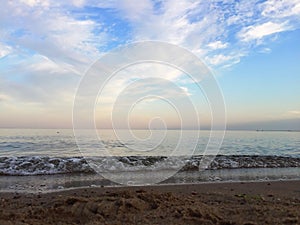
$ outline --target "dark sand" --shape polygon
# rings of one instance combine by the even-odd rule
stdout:
[[[11,224],[165,224],[259,224],[300,224],[300,181],[280,181],[278,182],[233,183],[161,186],[105,188],[96,188],[80,189],[40,194],[6,193],[0,193],[0,225]]]

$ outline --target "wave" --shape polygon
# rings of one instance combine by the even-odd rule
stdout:
[[[166,160],[169,157],[161,156],[135,156],[113,157],[84,158],[82,157],[56,157],[34,156],[24,156],[20,157],[0,157],[0,175],[42,175],[61,174],[84,173],[95,173],[95,172],[88,162],[96,162],[98,169],[101,171],[109,172],[155,170],[164,170],[177,168],[180,165],[184,164],[180,171],[182,172],[195,171],[199,170],[201,160],[204,156],[194,156],[190,158],[174,156]],[[285,156],[269,156],[247,155],[217,155],[207,169],[209,170],[226,169],[249,168],[277,168],[300,167],[300,158]],[[112,159],[114,163],[112,165]]]
[[[92,173],[94,172],[88,164],[84,158],[78,157],[72,157],[68,158],[66,157],[60,158],[56,157],[34,156],[24,156],[20,157],[0,157],[0,175],[48,175],[55,174],[78,173]]]

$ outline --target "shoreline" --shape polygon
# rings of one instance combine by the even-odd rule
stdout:
[[[13,224],[17,223],[30,224],[134,224],[250,224],[295,224],[300,223],[300,179],[291,181],[270,181],[248,182],[231,182],[188,184],[144,186],[100,187],[78,188],[45,193],[0,192],[0,224]]]
[[[300,167],[290,167],[286,168],[251,168],[210,170],[200,171],[179,172],[162,182],[154,185],[155,186],[175,185],[212,184],[217,184],[245,182],[245,183],[260,182],[292,181],[300,180]],[[119,187],[122,186],[113,182],[98,174],[74,173],[76,174],[63,174],[45,175],[23,176],[0,176],[0,192],[41,193],[56,192],[81,188],[99,187],[109,187],[111,188],[115,186]],[[140,175],[139,173],[135,172],[134,174]]]

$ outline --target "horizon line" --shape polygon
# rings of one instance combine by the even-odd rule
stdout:
[[[300,132],[300,130],[294,129],[249,129],[243,128],[245,129],[226,128],[228,129],[224,129],[224,131],[247,131],[266,132]],[[41,127],[40,128],[36,127],[0,127],[0,129],[15,129],[34,130],[73,130],[73,128],[67,128]],[[155,128],[157,129],[138,128],[129,129],[125,128],[114,128],[116,129],[110,128],[100,128],[96,130],[164,130],[166,129]],[[165,130],[190,130],[197,131],[195,130],[204,131],[211,131],[211,129],[207,128],[200,129],[192,128],[186,128],[182,129],[178,128],[170,128]],[[91,128],[78,128],[81,130],[94,130]],[[221,131],[221,129],[215,129],[215,131]]]

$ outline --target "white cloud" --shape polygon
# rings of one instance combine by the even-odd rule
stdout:
[[[204,49],[206,44],[212,39],[217,38],[223,30],[222,25],[219,25],[217,12],[211,12],[208,14],[204,12],[209,9],[209,4],[198,1],[180,0],[172,1],[168,0],[163,2],[161,8],[157,9],[147,1],[143,1],[143,6],[141,10],[143,14],[142,18],[133,14],[134,16],[130,17],[130,21],[132,24],[134,35],[133,39],[136,41],[141,40],[156,40],[165,41],[184,46],[195,52],[202,52],[201,49]],[[132,14],[132,10],[137,10],[130,4],[125,8],[120,8],[121,13],[126,19],[128,14]],[[197,16],[204,16],[204,19],[197,19]]]
[[[124,0],[120,1],[117,7],[119,8],[119,10],[125,13],[125,17],[130,20],[132,21],[141,20],[145,19],[145,15],[147,15],[151,14],[152,10],[152,2],[149,0],[141,0],[137,1],[127,0]]]
[[[132,26],[133,41],[146,40],[158,40],[165,41],[180,45],[190,50],[198,56],[204,58],[208,56],[212,59],[211,52],[217,50],[219,54],[223,54],[224,56],[213,57],[212,61],[214,65],[220,64],[219,61],[225,64],[228,59],[228,65],[232,65],[232,57],[228,57],[238,52],[245,56],[251,49],[247,42],[253,40],[257,41],[254,46],[260,45],[265,37],[299,27],[293,23],[294,17],[299,17],[297,0],[285,1],[276,1],[282,3],[282,7],[291,8],[290,19],[274,19],[267,15],[268,4],[277,4],[275,0],[262,3],[257,0],[233,1],[227,1],[225,6],[214,1],[168,0],[160,2],[161,6],[158,10],[150,1],[144,1],[139,2],[138,13],[132,4],[127,4],[126,7],[114,5],[119,11],[121,16],[127,19]],[[239,37],[236,41],[231,37]],[[142,11],[142,17],[139,15]],[[236,62],[240,61],[235,59]]]
[[[80,64],[81,60],[88,64],[87,60],[82,55],[89,57],[93,53],[98,54],[97,49],[97,44],[106,43],[110,39],[104,32],[100,36],[93,33],[93,29],[101,27],[99,23],[88,19],[82,20],[75,19],[72,14],[68,14],[68,7],[80,7],[89,6],[103,8],[110,8],[112,13],[112,17],[126,19],[132,28],[132,41],[147,40],[157,40],[166,41],[181,45],[192,51],[200,57],[205,57],[209,50],[218,50],[227,49],[229,40],[227,36],[230,25],[234,24],[238,26],[241,31],[238,36],[244,41],[261,39],[269,35],[287,30],[291,28],[286,21],[272,21],[272,17],[281,18],[288,16],[294,16],[299,17],[299,0],[281,1],[271,0],[261,3],[256,0],[250,0],[238,2],[230,1],[226,1],[226,5],[221,5],[213,1],[209,2],[186,0],[167,0],[159,3],[160,9],[155,6],[156,2],[148,0],[143,0],[135,2],[129,0],[119,1],[112,0],[106,1],[84,0],[67,0],[62,2],[51,0],[19,0],[28,5],[35,8],[34,12],[28,9],[21,8],[17,1],[6,5],[2,8],[9,8],[12,13],[3,13],[0,18],[7,14],[11,20],[12,15],[22,15],[27,17],[22,21],[26,21],[25,26],[26,30],[30,26],[29,33],[33,34],[38,37],[47,37],[42,41],[53,55],[59,55],[66,54],[67,63]],[[30,48],[34,48],[33,43],[28,43],[31,37],[27,37],[22,43]],[[48,5],[50,9],[37,10],[41,4]],[[237,49],[243,47],[241,43],[235,43]],[[74,51],[77,59],[81,58],[78,63],[73,56]],[[46,50],[39,53],[44,54],[48,57]],[[72,49],[72,51],[66,51],[66,49]],[[8,24],[13,22],[7,20]],[[204,50],[208,45],[209,49]],[[66,7],[66,11],[61,9]],[[18,28],[22,27],[20,23]],[[63,45],[63,51],[61,45]]]
[[[20,0],[20,2],[25,4],[31,7],[40,6],[44,7],[48,7],[49,5],[49,1],[47,0]]]
[[[281,32],[293,29],[287,22],[279,23],[269,22],[267,22],[259,25],[255,25],[243,28],[241,32],[238,35],[239,39],[240,37],[242,41],[247,42],[253,40],[261,39],[266,36],[267,36]]]
[[[5,94],[0,94],[0,102],[5,101],[7,101],[11,99],[11,97]]]
[[[220,41],[214,41],[216,42],[212,42],[207,45],[208,47],[214,50],[217,49],[223,49],[228,47],[228,43],[223,43]]]
[[[225,9],[226,10],[222,9],[224,13],[226,13],[228,17],[225,21],[226,25],[235,25],[244,26],[247,24],[252,23],[258,18],[255,18],[256,13],[257,15],[258,8],[257,6],[259,5],[257,0],[245,0],[243,1],[234,1],[234,3],[229,4],[229,7]]]
[[[153,91],[163,88],[162,86],[157,83],[158,79],[164,80],[177,85],[181,82],[180,78],[187,76],[183,74],[180,70],[174,68],[163,64],[155,63],[142,63],[140,64],[136,64],[129,67],[120,71],[112,77],[109,80],[101,91],[101,96],[100,100],[102,104],[110,105],[110,109],[118,96],[122,96],[123,92],[124,92],[133,85],[136,87],[135,92],[130,95],[139,96],[143,93],[149,94]],[[164,90],[159,90],[167,96],[174,96],[174,91],[166,89]],[[134,83],[138,81],[140,85],[141,84],[145,84],[138,89],[137,88],[137,84]],[[180,87],[184,93],[188,94],[188,89],[183,89],[183,87]],[[143,79],[145,82],[143,83]]]
[[[31,64],[27,66],[27,70],[34,72],[46,73],[45,72],[52,74],[54,73],[59,74],[65,74],[70,73],[70,71],[61,66],[56,63],[52,61],[48,58],[44,56],[38,55],[37,55],[33,57],[37,62],[35,63],[31,63]]]
[[[206,57],[206,61],[211,65],[215,66],[227,64],[230,65],[236,64],[236,63],[240,62],[240,58],[242,55],[237,54],[233,55],[229,55],[217,54],[219,55],[214,55],[210,57]]]
[[[187,48],[199,56],[204,58],[213,51],[218,50],[218,54],[231,55],[239,49],[246,53],[250,48],[242,43],[252,40],[261,40],[267,36],[293,28],[287,20],[282,20],[283,16],[295,16],[299,18],[299,0],[281,1],[271,0],[261,3],[256,0],[247,0],[239,2],[227,1],[225,6],[214,1],[170,0],[159,2],[160,7],[155,6],[158,2],[147,0],[135,2],[128,0],[121,1],[71,0],[62,1],[46,0],[18,0],[31,7],[25,8],[16,1],[9,3],[5,3],[0,12],[0,25],[6,26],[9,24],[17,30],[26,30],[26,35],[13,41],[17,44],[46,56],[57,63],[81,74],[89,64],[100,54],[99,47],[104,46],[110,41],[116,39],[106,32],[110,28],[98,21],[86,18],[77,19],[75,15],[67,12],[77,6],[83,11],[85,6],[97,7],[111,10],[111,18],[125,19],[132,30],[127,30],[131,37],[130,41],[153,40],[167,41]],[[233,43],[229,35],[238,36],[240,40]],[[232,25],[238,26],[233,30],[238,33],[230,34]],[[13,15],[17,15],[22,23],[17,23]],[[95,29],[102,30],[106,30],[100,33],[93,33]],[[13,40],[7,33],[4,38]],[[83,15],[91,12],[79,12]],[[116,37],[121,40],[124,37]],[[42,4],[47,7],[41,8]],[[276,16],[277,20],[273,20]]]
[[[191,96],[193,94],[190,93],[188,88],[186,87],[180,87],[185,95],[187,96]]]
[[[286,17],[295,16],[299,18],[300,20],[300,1],[298,0],[269,0],[262,4],[263,9],[262,14],[262,15],[267,17],[276,18],[282,18]]]
[[[287,114],[294,116],[300,116],[300,110],[292,110],[287,112],[289,113]]]
[[[0,42],[0,59],[6,56],[11,53],[12,50],[11,47],[4,45],[3,46]]]
[[[42,105],[47,108],[58,104],[61,108],[61,104],[66,105],[66,100],[71,104],[79,77],[74,75],[69,71],[61,67],[43,56],[38,55],[34,55],[12,65],[7,65],[7,70],[2,71],[0,78],[0,89],[2,93],[9,96],[16,101],[14,105],[23,104],[29,104],[36,103]]]
[[[267,47],[263,48],[259,51],[262,53],[270,53],[272,50],[269,48],[265,48]]]
[[[72,0],[73,5],[77,7],[81,7],[85,5],[86,1],[84,0]]]
[[[47,1],[37,0],[23,0],[23,3],[29,6],[28,8],[16,1],[12,2],[4,2],[0,10],[0,26],[2,26],[0,33],[2,39],[9,42],[11,48],[17,48],[23,51],[27,51],[43,55],[74,73],[80,74],[85,71],[90,63],[100,54],[99,47],[106,45],[107,35],[102,28],[102,25],[95,21],[84,18],[78,19],[73,15],[62,9],[59,5],[51,3],[49,8],[41,8],[41,3],[44,7]],[[99,30],[95,34],[95,29]]]

